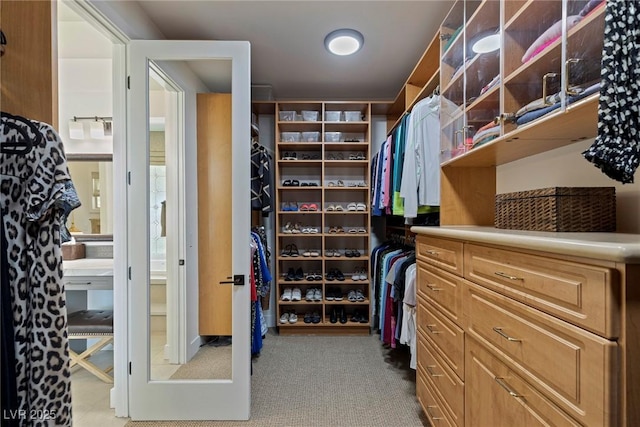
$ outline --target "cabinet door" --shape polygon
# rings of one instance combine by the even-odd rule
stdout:
[[[465,402],[466,400],[465,415],[466,425],[482,427],[486,426],[501,427],[525,426],[529,427],[540,426],[579,426],[579,424],[546,399],[510,370],[495,357],[472,339],[467,338],[467,376]]]
[[[494,125],[494,119],[500,114],[500,48],[501,44],[500,29],[500,2],[492,1],[479,2],[475,1],[459,1],[454,5],[440,29],[443,39],[441,51],[441,108],[440,112],[442,132],[441,137],[441,160],[445,161],[464,153],[475,145],[480,145],[500,135],[500,125]]]

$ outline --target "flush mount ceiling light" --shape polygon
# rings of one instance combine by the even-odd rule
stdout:
[[[482,36],[475,41],[472,45],[472,51],[476,53],[486,53],[494,51],[500,48],[501,37],[500,33],[492,33],[487,35]]]
[[[361,33],[352,29],[341,29],[330,32],[325,38],[324,43],[327,50],[335,55],[344,56],[353,54],[360,50],[364,42],[364,39]]]

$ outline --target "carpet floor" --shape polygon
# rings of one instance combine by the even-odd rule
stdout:
[[[428,426],[415,397],[415,371],[409,368],[409,355],[406,348],[390,349],[384,347],[376,334],[368,336],[281,336],[270,332],[265,340],[261,355],[253,360],[251,416],[250,421],[174,421],[154,422],[130,421],[127,427],[274,427],[293,426],[314,427],[318,426],[357,427],[395,427]]]

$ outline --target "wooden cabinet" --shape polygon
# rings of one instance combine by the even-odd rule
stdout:
[[[544,152],[585,139],[595,137],[597,132],[597,109],[599,90],[593,88],[599,81],[604,28],[604,2],[582,17],[584,2],[569,2],[561,0],[539,1],[516,1],[469,0],[456,2],[440,28],[441,42],[440,76],[441,98],[441,225],[492,225],[494,221],[494,199],[496,192],[496,166]],[[534,103],[539,103],[535,119],[524,114]],[[498,42],[493,48],[483,49],[477,42],[491,40]]]
[[[635,403],[636,390],[640,387],[640,373],[634,362],[640,354],[636,326],[639,315],[640,236],[597,233],[566,234],[542,233],[513,235],[511,246],[503,231],[482,227],[413,227],[418,234],[417,248],[424,247],[435,253],[447,248],[460,248],[455,253],[461,260],[462,274],[452,274],[448,264],[434,264],[434,260],[426,255],[418,256],[417,358],[418,362],[417,394],[428,417],[425,400],[436,406],[455,425],[475,426],[596,425],[605,426],[636,425],[640,418],[640,411]],[[590,257],[571,254],[591,246]]]
[[[276,267],[278,308],[277,312],[279,333],[370,333],[370,290],[369,269],[370,211],[369,194],[370,128],[371,106],[365,102],[277,102],[276,107],[276,229]]]

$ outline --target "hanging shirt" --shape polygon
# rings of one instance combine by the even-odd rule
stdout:
[[[273,211],[272,200],[273,178],[271,172],[271,158],[266,149],[266,148],[254,142],[251,152],[251,209],[261,211],[264,216],[268,216],[269,213]]]
[[[417,103],[412,110],[408,123],[406,147],[401,188],[400,193],[404,199],[405,207],[404,217],[409,218],[416,218],[418,213],[418,207],[426,205],[439,206],[440,202],[440,170],[439,163],[440,137],[439,108],[439,96],[435,95]]]

